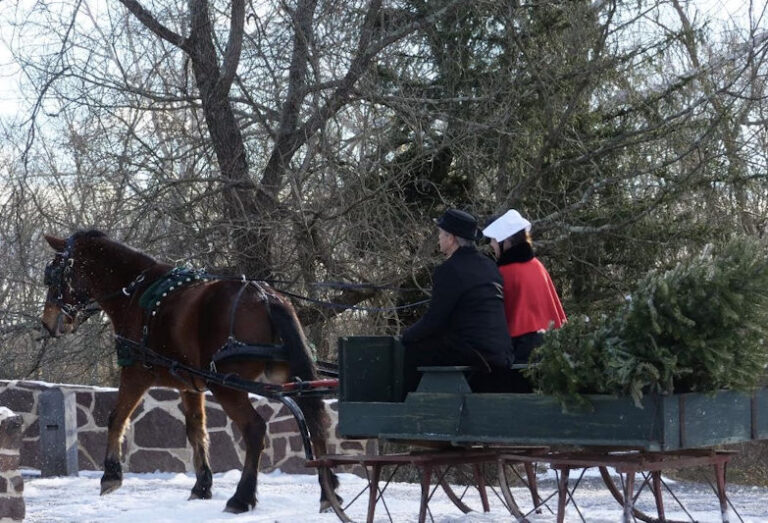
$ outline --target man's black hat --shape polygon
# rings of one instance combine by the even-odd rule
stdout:
[[[449,233],[453,234],[456,236],[471,240],[477,240],[480,236],[477,227],[477,221],[471,214],[457,209],[448,209],[443,214],[436,222],[437,226]]]

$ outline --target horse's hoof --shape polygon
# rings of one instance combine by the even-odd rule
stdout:
[[[198,492],[192,491],[188,499],[189,500],[196,500],[200,499],[204,500],[208,500],[212,498],[212,491],[208,490],[203,492]]]
[[[122,480],[111,480],[107,481],[102,481],[101,486],[101,490],[100,494],[105,495],[110,493],[120,488],[122,484]]]
[[[320,508],[319,513],[328,513],[334,511],[333,506],[329,500],[323,498],[320,502]],[[336,494],[336,499],[339,505],[343,505],[343,498],[342,498]]]
[[[255,506],[255,502],[251,504],[244,503],[240,501],[233,497],[229,499],[223,512],[238,514],[243,513],[248,511]]]

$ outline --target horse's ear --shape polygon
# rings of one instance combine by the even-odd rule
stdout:
[[[66,240],[50,235],[44,234],[44,238],[53,249],[58,252],[64,251],[66,248]]]

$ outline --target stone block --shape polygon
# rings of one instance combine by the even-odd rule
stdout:
[[[151,397],[158,401],[180,401],[180,396],[178,391],[174,389],[166,388],[151,388],[148,393]]]
[[[291,452],[303,452],[303,442],[301,437],[299,434],[295,434],[288,437],[289,447]]]
[[[143,450],[139,450],[131,454],[129,461],[129,471],[138,473],[159,471],[166,472],[186,472],[186,467],[184,463],[167,451]]]
[[[80,448],[78,451],[78,467],[80,471],[87,470],[100,470],[101,468],[97,462],[90,456]]]
[[[212,428],[226,427],[227,423],[227,416],[220,408],[216,408],[211,406],[206,406],[205,410],[206,414],[206,421],[207,427]]]
[[[35,417],[35,420],[25,429],[23,434],[23,438],[38,438],[40,434],[39,429],[39,419]]]
[[[20,463],[20,454],[0,454],[0,471],[18,470]]]
[[[10,481],[12,486],[15,493],[22,493],[24,488],[23,481],[23,479],[21,475],[16,475],[12,477],[11,477]]]
[[[4,406],[18,414],[21,413],[32,413],[34,405],[34,395],[32,391],[16,388],[7,388],[0,393],[0,406]]]
[[[229,470],[242,468],[242,462],[238,454],[235,449],[234,444],[230,435],[222,430],[209,433],[210,441],[209,452],[211,468],[213,472],[224,472]]]
[[[262,403],[255,406],[255,409],[258,415],[262,417],[266,421],[267,421],[273,418],[275,413],[275,409],[271,405],[267,403]]]
[[[22,425],[23,421],[21,416],[14,415],[3,419],[0,423],[0,449],[17,449],[19,448],[22,436]]]
[[[287,445],[287,441],[283,438],[272,438],[272,456],[274,464],[280,464],[287,455],[286,451]]]
[[[282,419],[278,421],[271,422],[268,429],[269,433],[273,435],[291,433],[297,433],[298,429],[296,421],[293,417],[290,418]]]
[[[97,427],[107,427],[109,415],[116,403],[117,397],[117,391],[96,391],[95,393],[94,404],[92,414],[94,422]]]
[[[75,395],[77,404],[87,411],[91,411],[94,401],[94,396],[95,392],[76,392]]]
[[[96,431],[80,431],[78,436],[80,448],[86,455],[91,457],[86,461],[94,461],[97,469],[98,469],[106,451],[107,439],[107,434],[106,430],[100,430]],[[91,467],[86,467],[90,470],[94,469]],[[79,463],[83,463],[82,458]]]
[[[295,456],[291,456],[281,463],[277,464],[280,470],[285,473],[294,474],[315,474],[316,470],[305,467],[305,461],[303,457]],[[318,496],[319,494],[319,486],[318,488]]]
[[[0,503],[0,518],[8,518],[15,521],[20,521],[24,519],[25,515],[25,507],[24,500],[21,496],[17,497],[2,499]]]
[[[88,425],[90,421],[88,415],[82,408],[78,406],[76,411],[77,423],[77,427],[80,428]]]
[[[33,440],[24,440],[21,445],[20,455],[23,466],[37,469],[41,469],[41,459],[39,439]]]
[[[159,408],[154,408],[148,412],[140,419],[134,423],[134,442],[137,446],[152,448],[161,448],[165,449],[179,447],[186,448],[186,429],[184,423],[167,412]]]

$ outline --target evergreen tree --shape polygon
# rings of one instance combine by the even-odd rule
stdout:
[[[533,354],[539,364],[529,371],[540,391],[567,400],[584,401],[579,395],[586,393],[603,393],[631,395],[638,404],[645,392],[665,393],[727,389],[747,391],[755,388],[764,376],[768,362],[766,339],[768,320],[768,252],[763,244],[749,237],[740,237],[727,242],[720,250],[708,245],[702,253],[681,262],[669,271],[650,271],[639,283],[636,290],[614,315],[591,319],[577,317],[560,329],[547,334],[545,344]]]

